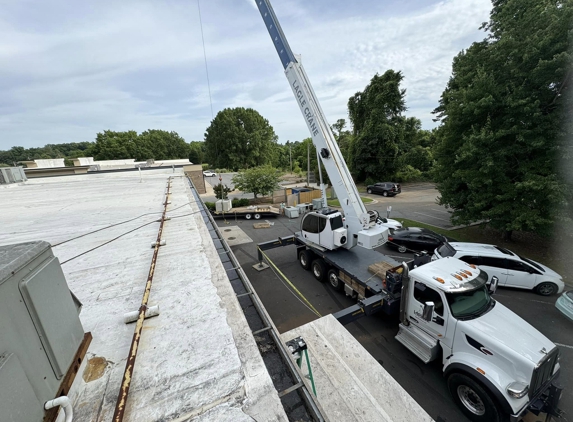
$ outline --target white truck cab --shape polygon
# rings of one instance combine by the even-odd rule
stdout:
[[[556,377],[559,370],[557,346],[525,321],[490,296],[497,286],[497,279],[487,286],[488,275],[476,266],[454,258],[443,258],[409,271],[404,267],[410,281],[404,281],[402,293],[400,330],[396,338],[426,363],[441,356],[444,372],[448,379],[448,387],[454,399],[467,416],[474,421],[496,421],[509,414],[515,422],[526,411],[533,399],[545,393]]]

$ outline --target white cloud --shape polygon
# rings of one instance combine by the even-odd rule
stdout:
[[[66,15],[56,6],[52,12],[44,3],[36,4],[38,11],[33,17],[16,1],[0,13],[0,87],[4,95],[0,99],[0,149],[7,149],[14,145],[39,146],[48,143],[93,140],[97,132],[107,129],[117,130],[158,128],[177,131],[189,141],[201,139],[211,120],[211,116],[197,6],[196,2],[171,1],[158,3],[151,1],[101,2],[80,8],[73,3],[61,2],[58,7],[68,7]],[[408,13],[392,13],[392,9],[369,14],[367,1],[354,1],[353,6],[362,12],[349,16],[335,11],[342,1],[329,1],[328,17],[308,10],[313,4],[291,0],[273,5],[294,53],[302,53],[304,65],[329,120],[347,117],[346,105],[349,97],[366,86],[372,76],[390,68],[404,72],[409,116],[421,118],[426,128],[432,127],[431,114],[450,75],[452,58],[473,41],[485,37],[476,28],[487,19],[491,5],[488,0],[448,0]],[[214,112],[227,107],[253,107],[271,122],[282,142],[307,138],[308,132],[284,76],[280,62],[253,1],[215,0],[201,3],[201,8]]]

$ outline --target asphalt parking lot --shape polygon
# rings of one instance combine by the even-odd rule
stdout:
[[[419,183],[415,184],[407,184],[402,186],[402,192],[394,197],[384,197],[380,195],[372,194],[362,194],[375,200],[375,203],[366,204],[367,209],[373,209],[379,212],[381,216],[386,216],[386,211],[388,206],[392,207],[390,218],[403,218],[418,221],[438,227],[449,229],[453,227],[450,221],[450,212],[444,207],[437,204],[437,200],[438,192],[433,184],[429,183]]]
[[[393,338],[398,332],[398,320],[376,315],[364,318],[347,326],[349,331],[372,355],[413,397],[436,421],[463,421],[467,420],[454,404],[448,392],[439,361],[425,365],[416,357]],[[290,234],[300,229],[301,218],[291,220],[283,217],[268,220],[274,225],[266,229],[253,229],[253,221],[239,220],[217,220],[222,230],[235,226],[243,230],[254,242],[231,246],[234,252],[278,329],[284,332],[318,318],[295,294],[286,281],[272,267],[259,273],[251,267],[258,262],[256,244]],[[527,321],[559,346],[561,351],[561,380],[565,387],[561,401],[561,408],[569,415],[573,414],[573,391],[569,386],[569,382],[573,377],[573,324],[557,311],[554,306],[557,296],[543,297],[528,291],[499,289],[495,298]],[[302,269],[298,263],[294,245],[283,248],[266,251],[267,255],[284,275],[322,315],[335,312],[354,304],[353,300],[334,290],[327,284],[317,282],[310,273]],[[379,206],[385,210],[388,203],[393,205],[392,216],[420,220],[419,214],[437,222],[445,211],[435,205],[435,190],[423,184],[419,189],[419,198],[413,190],[393,198],[380,198]],[[398,261],[411,259],[411,254],[401,254],[384,246],[378,251],[393,257]]]

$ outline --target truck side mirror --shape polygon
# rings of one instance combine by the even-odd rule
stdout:
[[[433,314],[435,305],[434,302],[425,302],[423,310],[422,317],[425,321],[431,321],[432,319]]]
[[[499,280],[498,277],[494,276],[493,276],[488,288],[488,292],[492,295],[496,292],[498,285]]]

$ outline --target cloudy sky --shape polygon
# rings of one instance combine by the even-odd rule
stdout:
[[[51,143],[93,141],[96,133],[107,129],[143,131],[150,128],[176,131],[188,141],[201,140],[212,118],[202,42],[197,0],[172,0],[156,1],[136,0],[86,2],[67,0],[0,0],[0,150],[16,145],[32,147]],[[348,119],[346,106],[349,97],[366,86],[373,75],[391,68],[404,72],[407,92],[407,115],[418,117],[427,129],[434,127],[431,114],[450,75],[452,58],[461,50],[486,35],[477,29],[489,16],[491,0],[274,0],[273,6],[293,51],[299,54],[328,119],[331,123],[340,118]],[[287,82],[279,59],[253,0],[200,0],[200,4],[210,82],[213,114],[227,107],[253,107],[269,120],[282,143],[307,137],[308,131]]]

